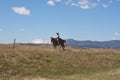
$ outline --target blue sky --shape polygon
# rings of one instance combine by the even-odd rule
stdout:
[[[68,39],[72,38],[78,40],[84,40],[103,41],[116,39],[120,39],[120,0],[0,0],[0,43],[9,43],[13,42],[13,39],[16,38],[18,42],[29,42],[42,40],[48,40],[51,36],[55,37],[55,33],[58,31],[63,39]]]

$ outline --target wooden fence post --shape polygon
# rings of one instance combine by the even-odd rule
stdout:
[[[16,46],[16,39],[14,39],[13,46],[14,50]]]

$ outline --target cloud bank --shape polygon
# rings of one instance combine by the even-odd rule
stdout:
[[[26,16],[30,15],[30,10],[29,10],[24,7],[12,7],[12,10],[16,13],[20,15],[28,15]]]
[[[100,6],[104,8],[108,8],[113,2],[120,2],[120,0],[48,0],[47,4],[50,6],[54,6],[59,3],[63,3],[65,5],[76,7],[83,9],[88,9],[96,7],[100,7]]]
[[[37,44],[51,44],[49,40],[38,39],[32,40],[31,44],[32,43]]]

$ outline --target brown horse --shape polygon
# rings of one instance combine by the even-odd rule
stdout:
[[[58,48],[56,47],[58,46],[62,47],[63,52],[65,50],[65,46],[66,40],[64,40],[60,38],[59,43],[59,45],[57,39],[52,37],[51,38],[51,42],[53,45],[54,49]]]

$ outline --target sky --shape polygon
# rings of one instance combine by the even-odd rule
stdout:
[[[42,41],[46,42],[51,38],[49,37],[54,37],[56,36],[56,32],[60,32],[60,37],[64,39],[86,40],[99,41],[116,40],[120,40],[120,0],[0,0],[0,43],[12,43],[14,38],[15,38],[17,42],[32,42],[36,43]]]

